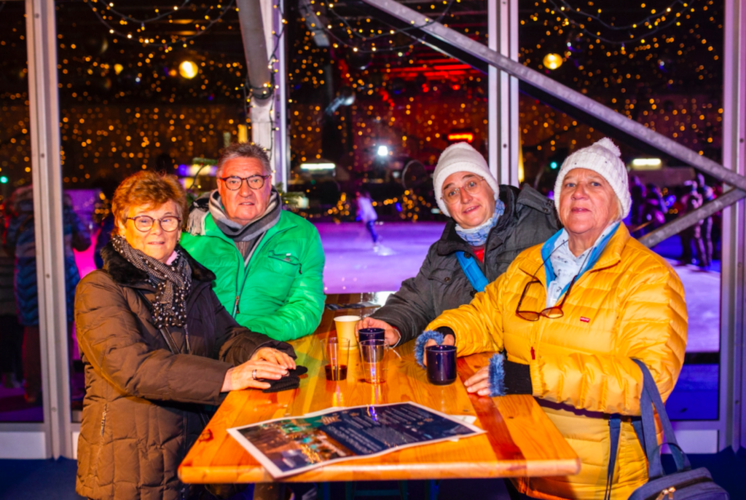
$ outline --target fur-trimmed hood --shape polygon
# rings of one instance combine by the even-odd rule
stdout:
[[[111,242],[101,249],[101,255],[104,262],[104,268],[118,284],[129,286],[147,282],[147,274],[134,266],[115,250]],[[185,250],[179,246],[187,258],[192,270],[192,280],[210,283],[216,279],[215,274],[210,270],[198,262]]]

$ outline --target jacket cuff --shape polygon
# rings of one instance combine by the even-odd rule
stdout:
[[[512,362],[507,360],[505,353],[499,353],[492,356],[489,366],[490,396],[494,397],[515,394],[522,394],[529,395],[533,393],[530,370],[530,366],[523,364]]]
[[[449,327],[447,326],[437,327],[436,331],[440,333],[444,336],[449,335],[453,336],[454,340],[454,344],[456,339],[455,332]]]
[[[505,381],[505,370],[504,372],[505,356],[503,353],[498,353],[493,355],[490,359],[488,371],[490,388],[490,397],[503,396],[506,394]]]
[[[444,338],[443,334],[437,331],[427,330],[417,337],[415,345],[415,357],[417,362],[419,366],[424,368],[424,351],[425,345],[428,340],[434,340],[438,345],[442,344]]]
[[[533,394],[533,389],[531,379],[531,374],[530,365],[512,362],[506,359],[504,363],[505,379],[505,388],[506,394],[522,394],[529,395]]]

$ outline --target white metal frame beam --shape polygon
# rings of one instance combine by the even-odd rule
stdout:
[[[288,147],[286,123],[285,74],[285,66],[283,0],[237,0],[242,37],[247,64],[250,96],[250,117],[252,136],[252,142],[268,150],[274,174],[274,184],[280,183],[286,189],[288,174]]]
[[[62,209],[63,202],[60,129],[57,69],[57,45],[54,0],[26,0],[26,10],[30,117],[31,163],[33,186],[39,322],[41,339],[44,412],[47,443],[47,455],[56,458],[73,456],[70,402],[67,322],[66,299]]]
[[[739,446],[746,447],[746,410],[743,405],[746,394],[746,375],[743,370],[746,357],[746,266],[746,212],[743,201],[723,211],[722,233],[721,306],[720,377],[720,417],[726,424],[720,435],[719,444],[721,449],[729,445],[738,451]],[[725,0],[724,31],[724,58],[723,139],[722,156],[724,166],[735,174],[746,175],[746,0]]]
[[[492,65],[488,69],[488,117],[499,117],[488,121],[488,162],[491,170],[500,184],[508,184],[516,186],[520,184],[518,171],[520,142],[519,137],[519,118],[518,79]],[[518,0],[513,0],[488,1],[488,48],[516,62],[519,48],[518,35]]]

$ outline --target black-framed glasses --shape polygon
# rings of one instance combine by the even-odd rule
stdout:
[[[147,232],[151,230],[155,222],[157,221],[164,232],[173,232],[180,228],[181,224],[181,218],[174,216],[168,216],[158,219],[153,218],[145,215],[141,215],[134,217],[129,217],[125,220],[132,220],[136,229],[142,232]]]
[[[545,259],[533,275],[531,275],[532,279],[525,286],[516,309],[516,315],[528,321],[538,321],[541,316],[551,319],[557,319],[564,316],[563,306],[573,287],[580,273],[584,268],[590,253],[587,254],[579,271],[573,278],[570,283],[559,304],[549,307],[539,311],[522,310],[521,306],[529,288],[534,285],[542,286],[541,282],[536,275],[550,258],[552,254],[568,242],[565,241],[551,252]]]
[[[223,181],[229,190],[236,191],[240,189],[245,180],[251,189],[256,190],[261,189],[264,185],[267,178],[271,177],[271,174],[261,175],[256,174],[248,177],[231,176],[218,178]]]
[[[473,176],[468,178],[468,179],[461,187],[451,186],[444,190],[442,198],[445,203],[449,205],[452,205],[456,203],[460,200],[460,192],[462,189],[471,195],[475,195],[478,191],[484,179],[476,176]]]

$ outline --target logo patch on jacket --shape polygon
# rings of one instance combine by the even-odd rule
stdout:
[[[588,323],[590,322],[590,318],[585,317],[581,316],[580,319],[581,322]]]

